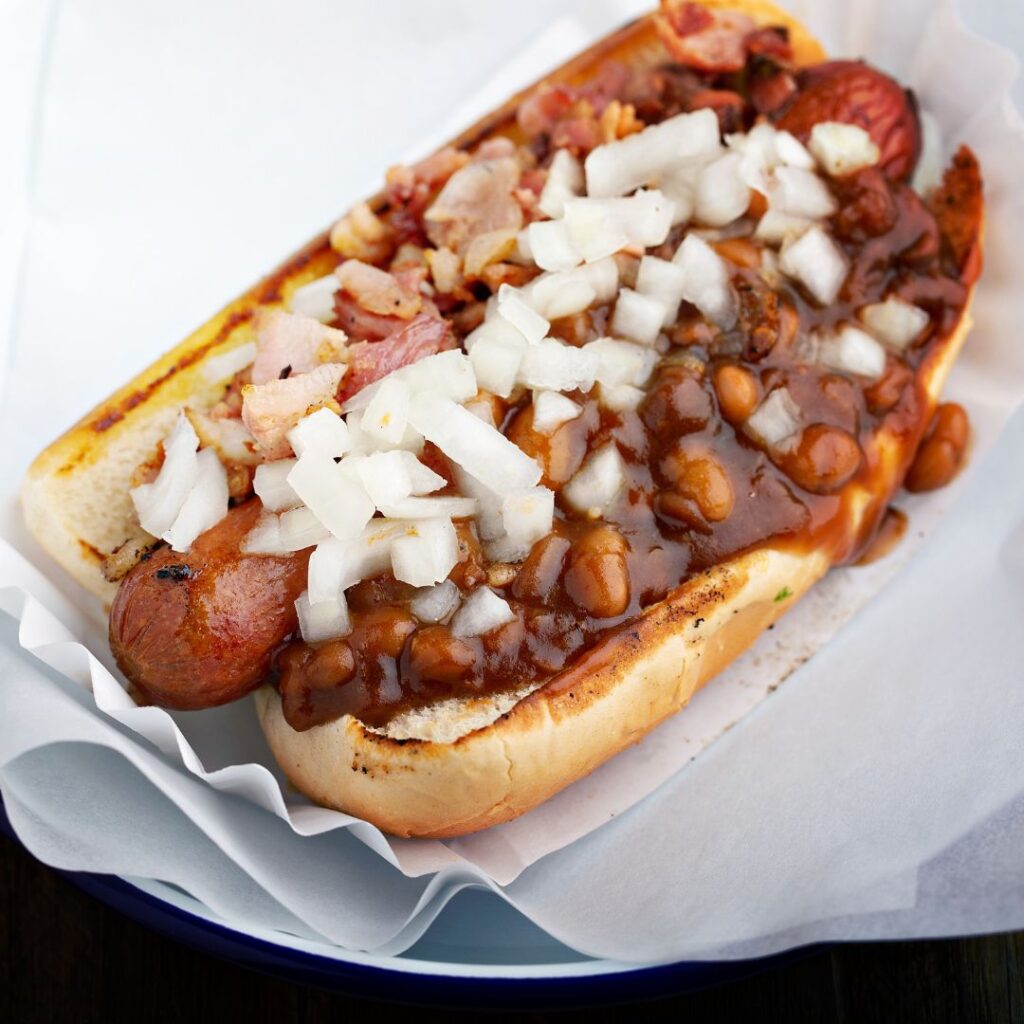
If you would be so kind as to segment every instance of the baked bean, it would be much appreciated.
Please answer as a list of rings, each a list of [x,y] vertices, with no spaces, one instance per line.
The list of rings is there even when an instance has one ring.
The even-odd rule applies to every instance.
[[[570,550],[571,544],[566,538],[553,533],[542,539],[535,544],[520,569],[512,588],[513,595],[519,600],[528,601],[541,601],[547,599],[562,577],[566,557]]]
[[[356,670],[355,660],[350,643],[345,638],[328,642],[316,648],[311,647],[300,641],[292,642],[280,655],[277,663],[282,676],[282,688],[288,689],[290,679],[297,679],[310,689],[323,690],[343,685],[352,679]]]
[[[667,333],[670,341],[675,345],[681,347],[698,346],[709,347],[716,341],[720,333],[717,327],[709,323],[701,317],[692,318],[684,317],[668,329]]]
[[[520,411],[514,418],[508,430],[508,437],[529,455],[538,461],[542,469],[542,483],[547,487],[556,488],[570,479],[581,466],[587,454],[589,438],[599,425],[599,411],[596,402],[587,402],[581,415],[563,424],[548,437],[532,429],[532,405]]]
[[[458,545],[458,561],[448,577],[463,590],[470,590],[487,580],[486,559],[473,523],[468,521],[454,522]]]
[[[819,494],[833,493],[852,478],[860,466],[862,455],[858,442],[850,433],[837,427],[816,423],[805,429],[796,448],[785,455],[782,462],[783,467],[792,480],[807,491]]]
[[[744,422],[757,406],[759,397],[757,382],[751,372],[740,366],[731,364],[721,364],[714,370],[714,384],[721,411],[726,420],[735,424]]]
[[[386,657],[397,658],[401,653],[407,638],[416,630],[417,622],[410,612],[401,607],[384,607],[360,614],[354,623],[354,631],[357,635],[361,652],[368,657]]]
[[[702,533],[710,533],[710,528],[693,499],[672,490],[660,491],[655,498],[654,509],[658,516],[677,525],[682,524]]]
[[[621,615],[629,606],[630,588],[626,557],[628,547],[622,535],[613,526],[601,525],[590,530],[574,545],[569,568],[565,576],[566,592],[575,603],[596,618],[606,618]]]
[[[898,404],[905,390],[913,378],[913,372],[902,360],[890,355],[883,375],[864,391],[868,407],[875,414],[886,413]]]
[[[447,626],[429,626],[420,629],[414,634],[410,643],[409,664],[412,672],[421,678],[429,681],[450,683],[465,679],[473,669],[477,655],[475,645],[467,640],[455,637]]]
[[[761,263],[761,247],[750,238],[731,238],[714,243],[714,248],[722,258],[738,266],[748,269],[754,269],[759,267]]]
[[[712,399],[702,382],[689,367],[670,365],[660,371],[653,388],[640,407],[640,416],[651,431],[663,433],[669,430],[677,434],[689,433],[702,429],[711,417],[713,409]]]
[[[735,499],[732,483],[727,470],[707,446],[681,443],[662,460],[661,469],[677,493],[695,502],[705,520],[712,522],[722,521],[729,516],[733,508]]]
[[[941,487],[950,482],[959,471],[964,463],[970,432],[969,419],[963,407],[955,403],[945,403],[937,407],[923,441],[917,452],[904,483],[907,490],[914,492],[928,491]]]

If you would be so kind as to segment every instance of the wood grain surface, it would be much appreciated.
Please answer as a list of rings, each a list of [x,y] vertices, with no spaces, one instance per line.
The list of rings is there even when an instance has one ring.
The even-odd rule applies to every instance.
[[[201,954],[144,929],[90,898],[7,840],[0,838],[0,1021],[5,1024],[175,1021],[318,1024],[322,1022],[409,1020],[413,1014],[417,1024],[452,1023],[482,1019],[479,1012],[389,1006],[304,987],[250,971]],[[559,1021],[598,1024],[608,1021],[653,1020],[775,1022],[917,1022],[958,1024],[1024,1022],[1024,932],[999,936],[938,941],[865,944],[836,947],[759,976],[708,991],[638,1004],[547,1013],[490,1012],[487,1021]]]

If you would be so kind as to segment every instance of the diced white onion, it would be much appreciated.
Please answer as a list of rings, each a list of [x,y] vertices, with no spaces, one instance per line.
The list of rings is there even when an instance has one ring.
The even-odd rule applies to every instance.
[[[312,600],[327,600],[334,594],[340,593],[362,580],[378,576],[390,567],[392,540],[409,533],[410,527],[407,523],[375,519],[370,522],[359,537],[345,541],[330,537],[320,541],[310,557],[308,580],[309,592]]]
[[[458,606],[461,598],[458,587],[450,580],[446,579],[419,592],[410,603],[410,609],[421,622],[430,623],[438,623],[444,621]]]
[[[512,542],[517,542],[525,546],[521,558],[526,555],[535,542],[551,532],[554,512],[554,493],[547,487],[539,486],[504,496],[502,503],[502,516],[506,534]]]
[[[262,464],[256,468],[254,479],[254,490],[266,509],[277,512],[293,508],[301,504],[301,500],[287,481],[287,477],[297,460],[288,458]]]
[[[294,291],[288,301],[290,311],[327,323],[335,320],[335,297],[340,285],[338,278],[332,273],[301,286]]]
[[[619,293],[610,326],[612,334],[651,347],[655,342],[667,315],[666,306],[656,298],[638,292],[628,288],[622,288]]]
[[[279,518],[279,537],[281,545],[286,551],[297,551],[313,546],[329,537],[330,533],[309,508],[302,506],[282,513]]]
[[[526,345],[522,338],[518,337],[518,343],[509,344],[502,340],[487,337],[483,337],[474,344],[470,357],[479,387],[501,398],[508,398],[514,388]]]
[[[529,297],[531,304],[549,320],[553,320],[580,312],[590,307],[597,298],[594,288],[584,279],[573,273],[554,273],[543,275],[531,282]]]
[[[378,509],[412,495],[412,482],[409,459],[416,461],[408,452],[392,450],[372,453],[368,455],[345,459],[341,465],[342,470],[351,473]]]
[[[618,266],[615,260],[609,256],[604,259],[591,262],[571,272],[574,279],[582,280],[595,291],[595,302],[604,303],[610,302],[617,293],[619,285],[619,273]]]
[[[608,338],[601,338],[585,345],[583,350],[597,354],[598,360],[598,370],[595,379],[604,387],[614,387],[622,385],[644,386],[650,378],[658,358],[657,353],[650,348]]]
[[[143,529],[155,536],[162,537],[171,527],[178,516],[198,476],[197,452],[199,439],[193,427],[184,414],[179,414],[172,429],[163,442],[164,460],[159,473],[153,481],[131,489],[130,494]]]
[[[486,319],[465,338],[464,346],[466,352],[471,354],[476,345],[483,340],[499,342],[515,348],[520,348],[525,344],[525,340],[521,332],[508,321],[495,314]],[[542,275],[537,281],[546,276],[561,276],[559,275]]]
[[[575,509],[593,516],[600,516],[616,498],[625,485],[625,469],[623,461],[614,442],[610,442],[589,456],[581,468],[563,488],[562,494],[566,501]]]
[[[430,586],[446,578],[458,561],[458,538],[450,518],[422,519],[410,525],[407,531],[391,542],[391,559],[392,571],[396,579],[416,587]]]
[[[783,272],[802,282],[816,299],[823,305],[829,305],[835,300],[848,272],[848,265],[844,255],[821,227],[813,226],[796,240],[784,245],[780,254],[780,265]]]
[[[657,182],[666,170],[685,160],[715,153],[719,146],[719,129],[717,116],[708,108],[689,113],[680,114],[623,139],[597,147],[586,157],[585,170],[588,195],[602,197],[619,196],[632,192],[640,186]]]
[[[357,536],[374,513],[374,505],[365,490],[328,457],[315,453],[308,453],[300,457],[288,476],[288,482],[306,505],[331,534],[343,540]]]
[[[242,552],[248,554],[259,554],[282,555],[290,553],[290,549],[285,546],[281,538],[279,516],[270,512],[263,512],[255,525],[243,539],[240,546]]]
[[[514,326],[530,344],[535,344],[545,337],[549,328],[549,322],[532,308],[525,300],[518,290],[506,284],[502,284],[499,289],[497,300],[497,312],[499,316]]]
[[[215,525],[227,514],[229,496],[226,470],[214,450],[207,448],[197,454],[197,476],[181,509],[169,531],[162,538],[169,543],[173,550],[181,552],[187,551],[198,536]]]
[[[608,257],[629,244],[643,248],[659,245],[665,240],[673,223],[674,209],[673,202],[658,190],[641,191],[632,196],[619,198],[579,198],[566,201],[564,217],[572,244],[588,263]]]
[[[542,390],[534,396],[532,427],[537,432],[546,435],[550,435],[563,424],[579,416],[582,411],[582,407],[564,395],[552,390]]]
[[[508,603],[487,586],[481,586],[472,592],[465,600],[452,621],[452,631],[455,636],[464,638],[482,635],[514,619],[515,615]]]
[[[797,138],[787,131],[778,131],[775,135],[774,145],[777,161],[788,166],[803,170],[814,170],[814,159],[808,150]]]
[[[407,417],[410,393],[407,383],[392,375],[383,379],[364,411],[360,423],[361,429],[375,439],[386,444],[396,444],[401,441],[407,428]]]
[[[568,229],[563,219],[533,222],[528,229],[530,250],[533,260],[538,266],[547,271],[568,271],[579,265],[582,259],[570,240]]]
[[[741,175],[741,158],[739,154],[729,153],[707,165],[700,173],[696,183],[694,217],[700,222],[717,228],[731,223],[745,213],[750,201],[750,189]]]
[[[456,465],[456,480],[459,491],[476,499],[478,507],[476,519],[477,531],[482,540],[492,540],[504,535],[504,526],[501,513],[502,497]]]
[[[689,233],[676,252],[673,261],[682,267],[685,275],[684,298],[693,304],[710,320],[727,331],[734,325],[736,317],[736,300],[730,284],[728,265],[702,238]]]
[[[787,241],[798,237],[814,223],[806,218],[792,216],[777,209],[769,208],[760,219],[754,233],[754,237],[771,245],[780,245]]]
[[[537,206],[547,217],[558,218],[562,216],[565,201],[580,194],[584,186],[584,177],[583,168],[578,159],[568,150],[560,149],[555,154],[548,171],[548,175]]]
[[[340,457],[351,449],[351,443],[347,426],[340,416],[326,408],[321,408],[302,419],[286,435],[296,455],[301,456],[307,453],[312,453],[331,458]]]
[[[812,219],[817,219],[829,216],[839,207],[836,200],[823,180],[813,172],[796,167],[783,166],[776,169],[770,196],[770,205],[790,215]]]
[[[312,604],[305,590],[296,601],[295,605],[302,637],[307,643],[317,643],[348,636],[351,632],[351,624],[346,600],[341,593],[333,599]]]
[[[809,142],[809,149],[818,162],[830,176],[839,177],[876,164],[880,155],[879,148],[866,131],[858,125],[836,122],[819,122],[813,126]]]
[[[413,395],[426,392],[446,397],[457,402],[463,402],[473,397],[479,389],[467,353],[454,349],[428,356],[394,371],[379,381],[362,389],[345,404],[345,412],[365,410],[385,381],[398,378]]]
[[[895,296],[891,296],[882,302],[863,307],[859,312],[860,319],[872,334],[884,343],[902,351],[920,335],[931,321],[926,311]]]
[[[445,398],[425,394],[417,396],[410,408],[410,420],[415,428],[468,473],[497,493],[503,493],[535,485],[540,480],[541,470],[537,463],[496,429],[489,426],[464,408]]]
[[[865,377],[870,380],[876,380],[884,373],[886,362],[885,350],[880,343],[867,333],[851,325],[844,325],[836,333],[817,338],[817,360],[832,369]]]
[[[558,391],[582,390],[587,392],[593,385],[598,367],[598,360],[593,354],[582,348],[573,347],[549,338],[534,346],[528,347],[524,353],[519,372],[519,382],[530,388]]]
[[[379,506],[381,512],[389,518],[416,519],[436,518],[442,516],[454,519],[467,518],[477,514],[477,502],[473,497],[451,496],[424,497],[410,496]]]
[[[685,273],[680,265],[652,256],[644,256],[640,261],[636,282],[636,291],[661,303],[665,310],[662,326],[667,328],[675,322],[685,289]]]
[[[770,392],[745,423],[745,431],[767,448],[782,448],[791,443],[800,427],[800,410],[785,387],[779,387]]]
[[[610,386],[602,384],[599,391],[599,398],[601,405],[610,410],[618,413],[635,410],[645,398],[645,393],[642,389],[629,384],[623,384]]]
[[[255,361],[258,349],[255,342],[247,342],[219,355],[207,359],[203,364],[203,374],[206,379],[212,382],[219,382],[227,380],[243,369],[251,365]]]

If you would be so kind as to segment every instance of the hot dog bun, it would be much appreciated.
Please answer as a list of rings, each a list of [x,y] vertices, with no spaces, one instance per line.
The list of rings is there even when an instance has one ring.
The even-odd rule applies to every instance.
[[[350,716],[298,733],[286,723],[276,691],[266,686],[256,694],[257,710],[271,749],[292,783],[319,803],[356,814],[399,836],[450,837],[514,818],[588,773],[686,704],[696,690],[750,646],[760,634],[876,524],[907,469],[917,443],[883,431],[874,436],[870,487],[851,483],[844,492],[845,533],[832,544],[816,549],[763,545],[699,575],[604,640],[564,672],[540,686],[497,698],[450,701],[401,716],[378,732]],[[101,560],[136,531],[128,492],[132,474],[152,454],[181,405],[211,406],[225,386],[208,372],[217,357],[252,339],[251,317],[258,308],[283,304],[296,287],[329,271],[336,262],[325,233],[73,427],[33,462],[22,493],[26,521],[45,548],[85,587],[108,604],[117,586],[103,578]],[[664,57],[650,15],[608,36],[544,80],[578,83],[594,75],[608,58],[641,67]],[[787,26],[798,65],[824,60],[824,50],[795,19],[762,0],[706,0],[706,6],[740,9],[762,24]],[[933,407],[969,327],[967,308],[959,323],[933,350],[919,372],[920,384]],[[515,135],[514,113],[527,89],[454,141],[465,147],[497,134]]]

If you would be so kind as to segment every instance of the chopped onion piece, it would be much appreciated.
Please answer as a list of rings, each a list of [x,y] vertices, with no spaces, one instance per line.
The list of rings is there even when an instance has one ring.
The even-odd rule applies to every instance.
[[[610,326],[610,330],[613,334],[647,346],[654,345],[667,314],[665,305],[657,299],[628,288],[624,288],[619,292]]]
[[[311,600],[326,600],[361,581],[381,574],[390,567],[391,544],[394,539],[409,532],[410,527],[407,523],[375,519],[370,522],[359,537],[344,541],[331,537],[321,540],[310,557],[308,583]]]
[[[834,177],[840,177],[877,163],[880,155],[879,147],[862,127],[852,124],[831,121],[816,123],[812,129],[809,144],[810,151],[827,173]]]
[[[308,453],[300,457],[288,476],[288,482],[310,510],[332,535],[344,539],[357,536],[374,513],[374,504],[364,489],[330,458],[317,453]]]
[[[548,218],[560,218],[563,214],[565,201],[579,195],[584,186],[584,177],[583,168],[578,159],[568,150],[560,149],[555,154],[548,171],[548,175],[537,206]]]
[[[836,333],[817,338],[817,360],[829,368],[875,380],[884,373],[886,362],[885,349],[872,336],[852,325],[844,325]]]
[[[502,516],[506,534],[512,542],[517,542],[525,546],[522,557],[526,555],[534,543],[551,532],[554,512],[554,493],[547,487],[539,486],[504,496],[502,503]]]
[[[131,489],[130,494],[143,529],[155,536],[161,537],[170,530],[182,509],[198,477],[199,469],[197,454],[199,439],[192,425],[184,414],[179,414],[172,429],[163,442],[164,461],[158,474],[152,482]]]
[[[227,514],[229,496],[226,470],[213,449],[204,449],[197,454],[197,475],[192,487],[179,513],[170,529],[163,536],[173,550],[181,552],[187,551],[198,536],[215,525]]]
[[[469,355],[479,387],[501,398],[508,398],[514,388],[526,345],[520,335],[515,343],[510,344],[502,340],[485,336],[475,343]]]
[[[408,385],[400,379],[390,375],[383,379],[363,412],[360,424],[363,431],[383,443],[390,444],[398,444],[405,434],[407,426],[407,416],[410,393]]]
[[[741,175],[741,158],[739,154],[729,153],[707,165],[701,172],[696,182],[694,216],[701,223],[717,227],[724,226],[731,223],[745,213],[750,201],[750,188]]]
[[[816,299],[823,305],[829,305],[836,299],[848,272],[846,257],[820,226],[814,226],[808,230],[797,240],[784,245],[780,253],[780,265],[783,272],[801,281]]]
[[[593,386],[598,367],[598,360],[595,355],[581,348],[576,348],[551,338],[525,350],[519,372],[519,382],[531,388],[557,391],[588,390]]]
[[[772,245],[779,245],[791,239],[795,239],[812,226],[813,222],[805,218],[794,216],[773,208],[769,208],[760,219],[754,233],[754,237]]]
[[[610,442],[596,452],[590,455],[580,469],[562,489],[562,495],[569,504],[577,510],[595,517],[602,514],[623,489],[626,480],[624,463],[614,442]]]
[[[528,228],[530,252],[535,263],[545,271],[568,271],[579,265],[582,259],[570,240],[567,224],[562,220],[535,221]]]
[[[774,176],[774,184],[771,190],[770,205],[794,216],[816,219],[830,216],[838,209],[838,203],[823,180],[813,172],[795,167],[782,166],[776,169]]]
[[[648,382],[658,359],[657,353],[650,348],[609,338],[602,338],[586,344],[583,350],[597,354],[599,362],[596,380],[604,387],[613,387],[626,384],[641,387]]]
[[[456,465],[455,470],[456,480],[460,491],[476,499],[478,507],[476,522],[478,534],[484,540],[492,540],[504,535],[504,526],[501,514],[502,497]]]
[[[396,450],[371,453],[372,454],[344,460],[341,465],[344,470],[354,470],[354,479],[360,484],[376,507],[380,508],[410,496],[413,487],[408,458],[417,461],[410,453]]]
[[[301,286],[294,291],[287,302],[290,311],[312,318],[327,324],[336,318],[335,305],[335,297],[340,285],[338,278],[332,273]]]
[[[619,273],[618,266],[615,260],[609,256],[604,259],[591,262],[571,272],[573,278],[585,282],[595,292],[595,301],[601,303],[611,302],[617,293],[619,285]]]
[[[470,354],[478,342],[485,340],[500,342],[515,348],[522,348],[525,342],[523,335],[514,325],[494,313],[486,319],[466,337],[464,343],[465,351]],[[541,275],[541,279],[546,275]]]
[[[477,513],[477,500],[471,497],[455,496],[443,496],[429,497],[409,496],[381,506],[380,511],[389,518],[397,518],[415,520],[442,516],[454,519],[469,518]]]
[[[321,408],[300,420],[286,435],[296,455],[301,456],[307,453],[319,454],[329,458],[338,458],[351,449],[351,443],[347,426],[340,416],[326,408]]]
[[[458,607],[461,597],[458,587],[450,580],[446,579],[419,592],[410,603],[410,609],[421,622],[430,623],[438,623],[443,621]]]
[[[291,549],[285,546],[281,538],[279,516],[270,512],[263,512],[255,525],[243,539],[240,545],[240,550],[246,554],[257,554],[284,555],[290,553]]]
[[[254,479],[254,490],[266,509],[276,512],[294,508],[303,503],[287,480],[288,475],[294,467],[297,460],[288,458],[262,464],[256,468]]]
[[[473,397],[478,389],[474,373],[466,353],[456,348],[428,356],[398,369],[375,383],[364,388],[345,403],[345,412],[365,410],[386,380],[399,379],[413,395],[425,392],[443,396],[457,402],[465,401]]]
[[[543,390],[534,395],[532,426],[536,432],[549,436],[564,423],[578,417],[582,411],[582,407],[572,400],[556,391]]]
[[[785,387],[778,387],[769,393],[745,423],[745,431],[767,448],[781,448],[790,446],[800,426],[800,410]]]
[[[302,550],[312,546],[328,538],[330,534],[326,527],[319,521],[310,509],[301,506],[282,513],[279,518],[279,534],[281,545],[288,552]]]
[[[203,364],[203,374],[210,382],[221,382],[233,377],[240,371],[253,364],[257,356],[258,348],[256,342],[247,342],[223,353],[205,360]]]
[[[863,307],[859,312],[859,318],[874,336],[886,344],[901,351],[918,338],[931,321],[926,311],[895,296],[891,296],[884,301]]]
[[[642,389],[629,384],[623,384],[610,386],[601,384],[599,394],[599,400],[604,407],[618,413],[636,410],[645,397],[645,393]]]
[[[300,632],[304,641],[308,643],[317,643],[348,636],[351,632],[351,624],[346,600],[343,594],[339,594],[332,600],[311,603],[307,592],[304,591],[295,602],[295,606],[299,622]]]
[[[481,586],[472,592],[465,600],[452,621],[452,631],[455,636],[463,638],[482,635],[514,619],[515,615],[508,603],[487,586]]]
[[[640,262],[636,282],[636,291],[659,302],[666,309],[661,326],[668,327],[675,322],[685,288],[685,273],[680,265],[652,256],[644,256]]]
[[[502,284],[499,289],[497,300],[497,314],[518,329],[528,343],[535,344],[547,335],[550,323],[529,305],[518,290],[506,284]]]
[[[684,298],[693,304],[710,320],[725,330],[731,329],[736,319],[736,300],[731,286],[727,264],[704,240],[693,234],[688,234],[672,260],[683,268],[685,275]]]
[[[458,538],[450,519],[443,518],[421,520],[409,526],[405,533],[391,542],[391,564],[395,578],[416,587],[430,586],[446,578],[458,561]]]
[[[529,288],[529,301],[549,321],[584,311],[594,304],[597,297],[594,288],[585,280],[574,272],[569,273],[563,272],[543,275],[532,282]]]
[[[489,426],[463,407],[445,398],[425,394],[416,397],[410,409],[410,420],[416,429],[469,474],[497,493],[504,493],[532,486],[540,480],[541,470],[537,463],[496,429]]]
[[[631,193],[640,186],[656,182],[664,172],[682,161],[715,153],[719,146],[719,129],[717,117],[709,108],[689,113],[679,114],[626,138],[597,147],[586,157],[585,166],[587,191],[590,196],[611,197]]]
[[[673,223],[674,204],[659,190],[641,191],[632,196],[620,198],[580,198],[569,200],[565,206],[565,220],[572,243],[588,263],[608,257],[628,245],[633,245],[643,248],[659,245],[665,240]]]
[[[815,163],[814,158],[808,150],[797,138],[787,131],[776,131],[774,144],[777,162],[802,170],[813,170]]]
[[[421,452],[423,445],[423,437],[408,425],[400,441],[396,443],[386,442],[374,434],[363,430],[362,425],[363,412],[357,410],[347,413],[345,419],[352,445],[350,454],[364,454],[376,451],[398,448],[413,453]]]

